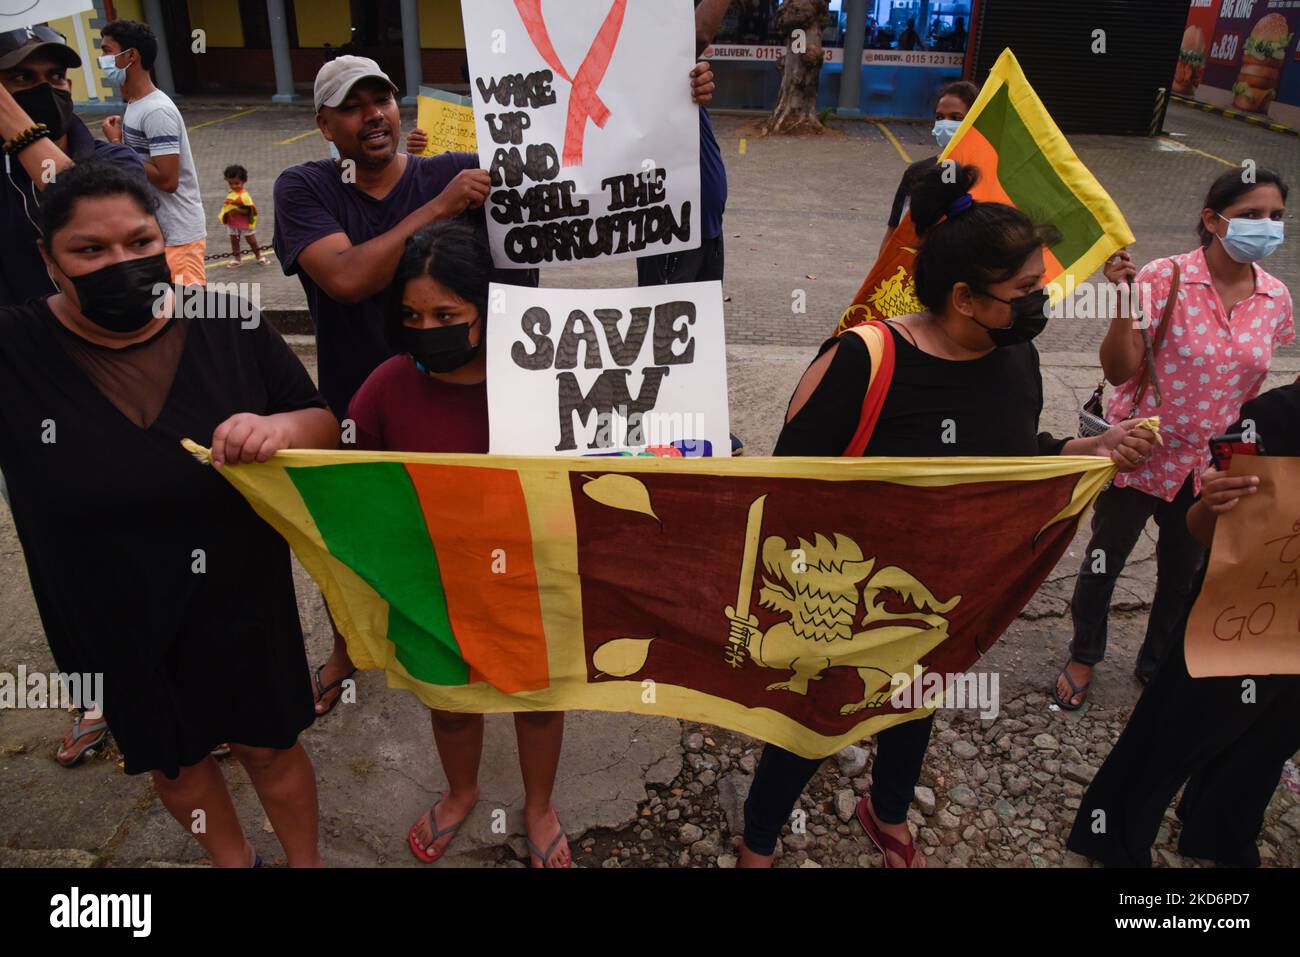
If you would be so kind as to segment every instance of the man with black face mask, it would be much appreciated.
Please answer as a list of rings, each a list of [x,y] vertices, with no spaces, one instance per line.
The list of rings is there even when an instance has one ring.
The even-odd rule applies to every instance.
[[[145,174],[140,160],[130,148],[95,140],[82,121],[75,116],[69,70],[82,66],[80,57],[57,32],[45,25],[0,33],[0,144],[17,140],[19,145],[3,154],[3,173],[0,184],[0,306],[14,305],[57,292],[37,250],[40,193],[58,173],[78,162],[98,157],[141,177]]]

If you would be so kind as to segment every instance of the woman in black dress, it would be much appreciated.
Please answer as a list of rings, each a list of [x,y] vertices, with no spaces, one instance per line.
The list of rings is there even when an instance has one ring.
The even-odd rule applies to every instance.
[[[245,767],[292,866],[319,866],[314,770],[297,737],[314,719],[313,703],[286,544],[216,472],[181,449],[181,438],[210,439],[215,463],[259,461],[286,447],[336,447],[339,428],[302,366],[275,332],[235,297],[208,297],[201,319],[177,307],[152,198],[140,184],[104,164],[88,163],[63,172],[41,198],[42,254],[59,294],[0,310],[0,457],[34,595],[55,661],[62,673],[102,673],[102,707],[130,775],[149,771],[168,811],[199,840],[217,866],[249,866],[257,859],[241,828],[212,748],[226,741]]]
[[[1177,639],[1160,661],[1121,735],[1087,789],[1067,841],[1067,848],[1113,867],[1151,867],[1151,849],[1172,797],[1183,788],[1175,813],[1182,825],[1178,845],[1179,854],[1229,867],[1260,867],[1258,840],[1266,812],[1287,761],[1300,749],[1300,676],[1289,674],[1190,677],[1185,652],[1186,628],[1208,571],[1209,561],[1203,563],[1174,630]],[[1240,419],[1225,431],[1240,434],[1252,423],[1261,454],[1300,457],[1300,381],[1265,393],[1243,405]],[[1206,549],[1212,545],[1218,518],[1261,487],[1257,475],[1231,475],[1211,469],[1202,474],[1201,496],[1185,517],[1189,531]],[[1279,536],[1292,531],[1290,516],[1278,514]]]
[[[888,321],[895,352],[893,378],[864,454],[876,456],[1029,456],[1049,454],[1109,455],[1121,469],[1133,469],[1149,457],[1153,433],[1131,421],[1116,425],[1101,437],[1059,440],[1037,430],[1043,399],[1038,353],[1030,341],[1046,325],[1043,245],[1055,230],[1036,226],[1021,212],[1004,204],[975,202],[968,193],[979,176],[976,168],[958,165],[950,178],[937,166],[918,179],[911,196],[913,220],[923,240],[915,264],[916,294],[927,311]],[[862,338],[851,332],[827,341],[795,390],[775,455],[843,456],[857,432],[872,363]],[[924,855],[916,854],[905,819],[926,753],[933,715],[893,726],[878,734],[871,793],[858,804],[858,819],[883,853],[888,867],[923,866]],[[821,763],[768,744],[764,751],[746,802],[741,866],[770,866],[778,837],[801,793]]]

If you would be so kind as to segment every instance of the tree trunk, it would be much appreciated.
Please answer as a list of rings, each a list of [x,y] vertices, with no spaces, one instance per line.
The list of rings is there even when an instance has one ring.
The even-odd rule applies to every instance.
[[[786,0],[777,14],[776,27],[787,37],[785,58],[777,63],[782,79],[777,103],[766,125],[767,132],[776,134],[823,133],[826,129],[817,117],[817,95],[823,58],[822,31],[829,21],[827,0]]]

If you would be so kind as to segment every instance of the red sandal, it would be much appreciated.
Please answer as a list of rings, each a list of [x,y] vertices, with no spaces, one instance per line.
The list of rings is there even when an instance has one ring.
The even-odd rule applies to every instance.
[[[857,817],[867,835],[884,856],[886,867],[892,867],[888,854],[892,852],[903,859],[903,867],[910,868],[916,852],[915,842],[910,841],[905,844],[882,831],[872,815],[869,803],[869,797],[864,797],[859,802],[856,809]]]

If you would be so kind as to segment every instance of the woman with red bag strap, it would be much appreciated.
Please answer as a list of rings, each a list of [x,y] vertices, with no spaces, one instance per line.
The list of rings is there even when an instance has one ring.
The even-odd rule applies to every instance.
[[[1076,711],[1085,701],[1095,666],[1105,658],[1109,607],[1117,579],[1150,518],[1158,525],[1156,586],[1144,638],[1134,666],[1137,678],[1145,684],[1176,639],[1176,625],[1204,552],[1188,531],[1184,520],[1199,491],[1199,475],[1209,464],[1208,443],[1238,417],[1242,404],[1257,394],[1266,377],[1274,350],[1295,338],[1291,296],[1283,284],[1256,264],[1281,244],[1287,187],[1277,174],[1258,167],[1248,182],[1241,170],[1226,172],[1211,185],[1196,227],[1202,243],[1193,252],[1153,261],[1139,272],[1125,250],[1105,265],[1106,277],[1115,284],[1136,282],[1136,289],[1149,292],[1146,309],[1155,327],[1144,331],[1122,308],[1112,319],[1099,353],[1105,377],[1117,387],[1108,407],[1109,419],[1129,415],[1160,415],[1162,445],[1144,468],[1117,477],[1095,502],[1091,537],[1084,554],[1071,605],[1073,633],[1068,658],[1050,692],[1059,707]]]
[[[853,328],[826,343],[795,390],[774,455],[1023,456],[1066,453],[1110,455],[1121,468],[1134,468],[1148,457],[1153,434],[1126,421],[1097,437],[1060,440],[1037,430],[1044,398],[1037,353],[1030,340],[1046,325],[1043,245],[1056,239],[1055,229],[1036,226],[1024,213],[1004,204],[975,202],[969,192],[979,176],[975,167],[940,166],[918,179],[911,195],[912,218],[923,241],[915,265],[916,295],[927,311]],[[858,818],[890,867],[921,866],[926,858],[916,852],[905,820],[929,742],[933,715],[890,727],[878,734],[871,792],[858,806]],[[770,866],[781,831],[805,786],[821,764],[768,744],[764,751],[745,805],[746,822],[740,866]],[[925,516],[917,516],[916,534],[925,535]]]

